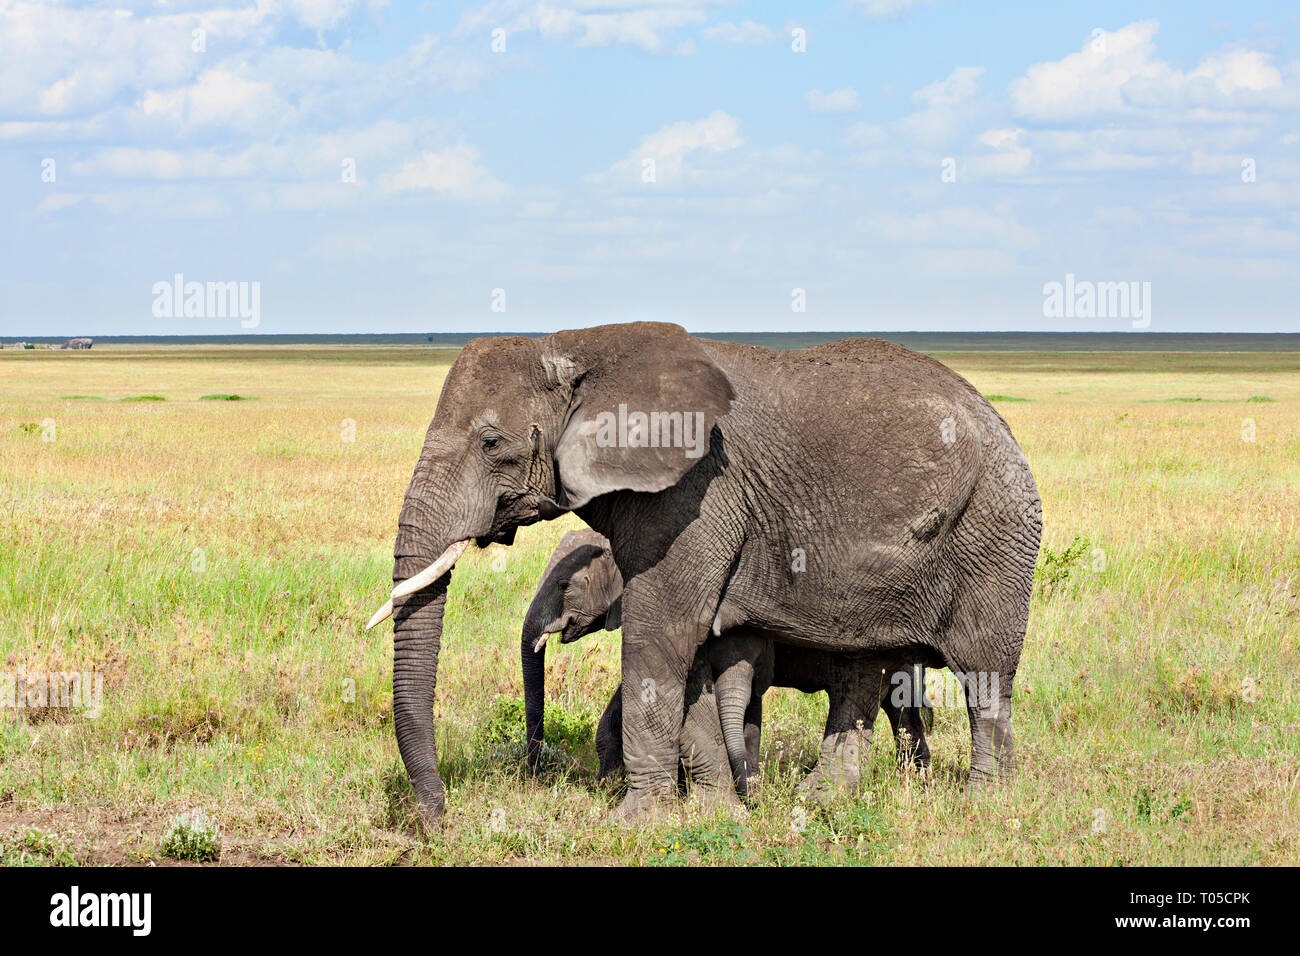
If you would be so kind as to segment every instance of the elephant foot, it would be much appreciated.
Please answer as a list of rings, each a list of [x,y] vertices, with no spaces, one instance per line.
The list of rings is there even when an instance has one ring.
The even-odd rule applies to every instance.
[[[966,790],[968,795],[982,795],[990,793],[995,790],[1001,781],[996,770],[988,771],[976,768],[972,770],[969,776]]]
[[[931,762],[931,757],[929,749],[924,739],[917,741],[905,733],[898,739],[898,761],[901,769],[912,769],[923,774],[928,770]]]
[[[597,784],[604,787],[616,788],[626,782],[626,773],[624,768],[620,766],[611,770],[602,769],[598,772],[597,779]]]
[[[725,787],[701,785],[695,784],[688,789],[687,804],[694,808],[708,810],[720,807],[726,807],[730,808],[740,806],[742,802],[730,786]]]
[[[865,754],[869,752],[870,733],[856,730],[832,733],[823,740],[817,765],[797,787],[796,792],[799,798],[825,805],[843,795],[856,792],[863,776],[863,761]]]
[[[754,799],[758,794],[760,782],[760,774],[754,773],[738,780],[736,786],[736,791],[739,795],[742,801],[748,801]]]
[[[606,817],[603,823],[624,826],[640,825],[668,814],[674,809],[676,802],[674,795],[648,793],[629,791],[618,805]]]

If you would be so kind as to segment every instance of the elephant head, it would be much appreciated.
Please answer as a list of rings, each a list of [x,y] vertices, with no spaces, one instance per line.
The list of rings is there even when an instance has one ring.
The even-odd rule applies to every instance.
[[[539,339],[510,336],[474,339],[461,351],[450,369],[401,507],[395,544],[392,599],[369,621],[370,628],[391,614],[394,619],[394,722],[400,753],[417,792],[422,820],[427,826],[440,818],[444,808],[443,785],[438,773],[432,714],[446,594],[453,564],[469,544],[510,543],[517,528],[582,506],[600,496],[622,490],[651,493],[671,488],[706,454],[713,423],[729,409],[733,393],[730,382],[697,341],[676,325],[632,323],[556,333]],[[625,440],[627,413],[675,412],[691,416],[695,442],[643,444]],[[611,435],[607,424],[618,415],[624,431]]]
[[[563,644],[599,630],[614,630],[621,626],[621,606],[622,578],[610,552],[608,541],[594,531],[580,530],[567,533],[548,562],[523,624],[520,650],[523,673],[528,765],[533,772],[537,769],[544,732],[544,647],[549,635],[558,634]]]

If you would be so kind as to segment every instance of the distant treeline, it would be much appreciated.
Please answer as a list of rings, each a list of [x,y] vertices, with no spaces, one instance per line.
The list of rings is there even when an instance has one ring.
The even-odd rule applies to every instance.
[[[1300,351],[1300,333],[1028,332],[703,332],[699,336],[782,349],[808,347],[848,337],[865,336],[881,338],[924,352],[971,350],[1082,351]],[[207,335],[96,335],[95,344],[169,345],[295,345],[332,346],[342,345],[460,347],[473,338],[488,335],[515,334],[538,337],[546,333],[472,333],[257,334]],[[5,343],[20,340],[33,343],[63,343],[67,336],[4,337]]]

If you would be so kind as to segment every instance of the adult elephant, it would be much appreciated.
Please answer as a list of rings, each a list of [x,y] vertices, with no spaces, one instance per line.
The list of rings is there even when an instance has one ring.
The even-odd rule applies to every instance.
[[[775,640],[836,653],[895,653],[949,667],[967,682],[974,781],[1013,767],[1010,696],[1024,636],[1041,524],[1040,502],[1029,466],[1000,415],[967,381],[930,358],[878,339],[852,339],[786,352],[691,337],[675,324],[634,323],[555,333],[539,339],[498,337],[470,341],[450,369],[399,517],[391,600],[371,621],[395,614],[394,714],[398,743],[427,823],[444,812],[431,715],[449,570],[469,543],[510,543],[517,527],[572,510],[609,540],[624,583],[622,610],[623,744],[629,787],[615,819],[636,818],[675,792],[686,680],[707,634],[744,626]],[[820,762],[857,759],[862,724],[875,713],[851,702],[829,722]]]

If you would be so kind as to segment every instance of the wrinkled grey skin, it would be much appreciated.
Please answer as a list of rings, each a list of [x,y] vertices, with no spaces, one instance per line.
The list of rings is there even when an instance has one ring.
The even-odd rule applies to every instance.
[[[606,540],[594,531],[584,529],[567,533],[549,560],[525,618],[521,633],[521,658],[524,674],[528,767],[537,771],[544,734],[544,647],[535,650],[542,635],[556,635],[566,644],[594,631],[619,629],[623,583]],[[731,774],[719,724],[719,706],[705,666],[695,668],[688,683],[687,704],[679,756],[683,773],[706,798],[727,800],[731,787]],[[614,745],[611,734],[621,737],[621,721],[613,727],[603,718],[596,736],[602,779],[622,769],[621,738]]]
[[[848,339],[809,349],[781,351],[695,338],[676,325],[631,323],[559,332],[537,339],[506,336],[471,340],[449,372],[404,500],[394,550],[394,583],[418,574],[457,541],[511,543],[517,527],[571,511],[608,539],[622,578],[622,735],[629,790],[611,819],[633,821],[675,796],[688,682],[708,634],[743,627],[777,642],[840,655],[900,655],[996,687],[990,699],[968,701],[974,784],[1011,772],[1014,762],[1011,716],[1012,687],[1025,635],[1032,578],[1041,530],[1041,505],[1031,471],[1001,416],[967,381],[928,357],[877,339]],[[398,743],[427,826],[444,812],[432,717],[448,573],[422,590],[394,599],[394,720]],[[832,782],[860,759],[880,697],[868,680],[833,711],[814,774]],[[701,424],[695,442],[682,429],[653,444],[621,425],[613,441],[604,423],[620,412]]]
[[[712,680],[722,741],[707,740],[707,729],[688,715],[683,733],[697,752],[710,753],[723,745],[737,792],[743,797],[751,794],[760,741],[762,695],[769,686],[793,686],[809,691],[826,690],[835,698],[858,691],[842,685],[844,680],[871,679],[860,671],[880,670],[880,661],[841,660],[837,668],[845,677],[838,681],[831,674],[831,662],[818,652],[779,644],[740,628],[706,641],[696,666],[708,666],[702,678]],[[535,770],[543,736],[544,651],[534,650],[542,634],[557,634],[563,644],[599,630],[614,630],[620,627],[622,580],[606,540],[595,532],[585,529],[567,533],[551,556],[525,618],[521,640],[529,767]],[[900,762],[911,760],[921,768],[929,763],[920,707],[895,705],[893,679],[882,687],[879,701],[889,717],[898,746]],[[595,736],[602,778],[622,770],[621,687],[613,696],[602,717]],[[830,797],[832,792],[822,791],[813,796]]]

